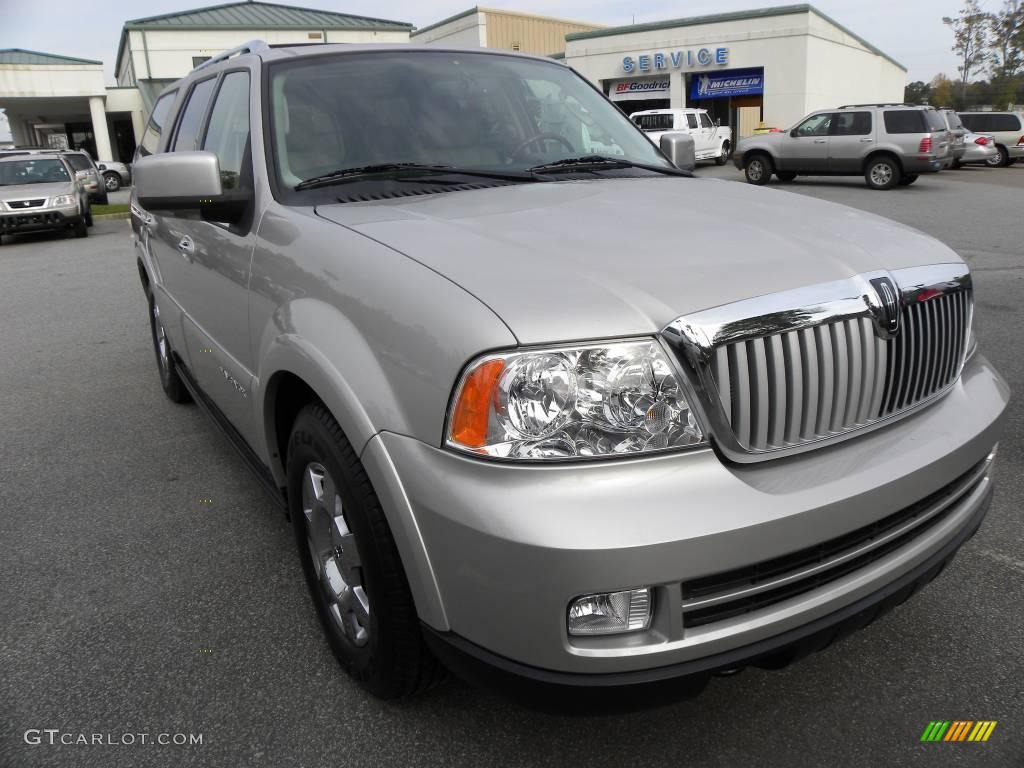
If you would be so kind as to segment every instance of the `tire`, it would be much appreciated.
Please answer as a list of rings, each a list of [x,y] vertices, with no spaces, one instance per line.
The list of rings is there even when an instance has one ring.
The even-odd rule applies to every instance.
[[[727,141],[722,144],[720,156],[715,158],[716,165],[720,166],[724,165],[728,162],[731,152],[731,148],[729,142]]]
[[[951,169],[960,169],[962,166],[962,162],[958,159],[954,158],[951,165]]]
[[[1011,166],[1017,163],[1019,158],[1009,158],[1008,156],[1007,162],[1007,166]]]
[[[109,198],[107,193],[105,189],[104,189],[100,198],[99,199],[98,204],[103,205],[109,205]]]
[[[94,222],[90,204],[86,204],[85,209],[84,217],[85,221],[87,227],[92,227]]]
[[[869,188],[879,190],[888,190],[897,185],[902,175],[899,165],[895,159],[889,156],[883,155],[869,160],[865,171],[865,180]]]
[[[115,172],[109,172],[104,175],[104,181],[107,192],[113,192],[119,190],[121,186],[121,182],[120,175]]]
[[[1009,163],[1009,157],[1008,152],[1005,147],[1001,145],[997,145],[997,155],[986,159],[985,162],[989,167],[1006,167]]]
[[[72,226],[72,233],[75,238],[84,238],[88,236],[88,226],[85,217],[81,216]]]
[[[400,558],[380,503],[353,448],[330,413],[317,402],[304,407],[294,422],[288,443],[287,466],[289,511],[306,580],[329,644],[340,665],[366,690],[383,699],[397,698],[424,691],[444,678],[444,670],[424,644],[416,611]]]
[[[146,294],[148,303],[151,332],[161,385],[165,394],[172,402],[180,404],[191,402],[191,397],[180,376],[173,362],[173,356],[169,340],[166,336],[151,289],[147,287]]]
[[[912,184],[919,178],[919,174],[903,174],[900,178],[899,185],[904,186],[908,186]]]
[[[776,176],[780,182],[791,182],[796,178],[797,174],[794,172],[776,172]]]
[[[773,170],[773,166],[771,160],[765,155],[761,153],[757,153],[746,160],[744,167],[745,176],[748,183],[759,186],[767,184],[771,177]]]

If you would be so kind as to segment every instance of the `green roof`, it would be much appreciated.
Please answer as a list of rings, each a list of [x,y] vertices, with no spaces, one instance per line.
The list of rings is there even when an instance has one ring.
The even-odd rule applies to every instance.
[[[75,64],[102,65],[101,61],[82,59],[16,48],[10,49],[0,49],[0,65],[62,65]]]
[[[655,22],[606,28],[592,31],[571,33],[566,36],[567,41],[580,40],[617,35],[682,27],[704,25],[716,23],[810,13],[815,14],[859,42],[872,52],[886,59],[906,72],[906,67],[856,34],[810,4],[797,4],[744,11],[716,14]]]
[[[410,23],[262,2],[234,2],[225,4],[126,21],[124,29],[264,29],[293,28],[402,31],[413,29]]]

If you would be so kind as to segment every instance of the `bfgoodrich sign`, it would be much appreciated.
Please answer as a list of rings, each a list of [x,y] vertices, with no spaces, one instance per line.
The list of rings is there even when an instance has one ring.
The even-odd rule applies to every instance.
[[[659,52],[638,55],[635,59],[632,55],[624,57],[622,63],[623,71],[628,73],[636,71],[645,72],[674,69],[679,69],[683,67],[706,66],[716,65],[721,66],[728,64],[728,57],[729,49],[725,47],[670,51],[669,53]]]

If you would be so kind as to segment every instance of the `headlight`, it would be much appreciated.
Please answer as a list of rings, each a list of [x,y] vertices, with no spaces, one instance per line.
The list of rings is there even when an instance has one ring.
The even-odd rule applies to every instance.
[[[75,205],[75,198],[71,195],[62,195],[53,197],[51,207],[58,207],[71,206]]]
[[[704,445],[704,433],[691,409],[679,377],[660,345],[654,339],[516,352],[480,357],[467,368],[456,388],[446,430],[447,445],[480,455],[511,459],[548,460],[630,455]]]

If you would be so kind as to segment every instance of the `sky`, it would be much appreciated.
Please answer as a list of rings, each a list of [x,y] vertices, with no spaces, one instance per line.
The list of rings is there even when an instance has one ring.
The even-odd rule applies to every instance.
[[[0,0],[0,48],[19,48],[104,61],[108,82],[113,85],[113,67],[122,26],[128,18],[138,18],[218,4],[219,0],[88,0],[49,0],[30,2],[23,0]],[[941,17],[956,15],[963,0],[813,0],[812,4],[907,67],[909,80],[929,80],[941,72],[956,78],[956,56],[951,52],[952,36]],[[796,0],[694,0],[683,2],[665,0],[484,0],[483,5],[612,25],[648,22],[787,4]],[[409,22],[422,27],[472,7],[474,0],[293,0],[275,0],[288,4]],[[981,0],[982,9],[995,12],[1003,0]],[[0,141],[6,136],[6,124],[0,119]]]

